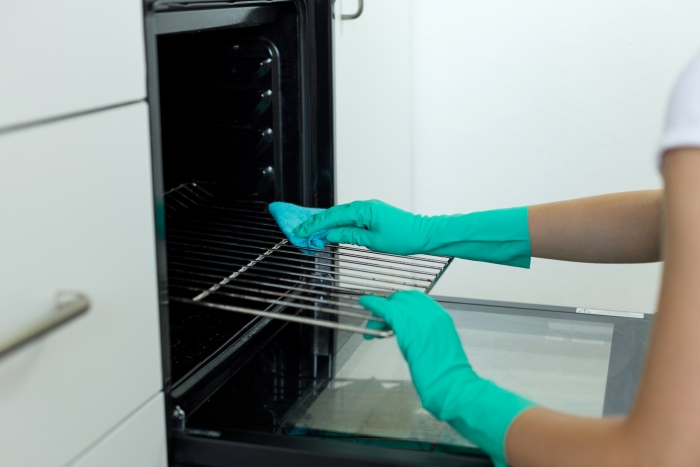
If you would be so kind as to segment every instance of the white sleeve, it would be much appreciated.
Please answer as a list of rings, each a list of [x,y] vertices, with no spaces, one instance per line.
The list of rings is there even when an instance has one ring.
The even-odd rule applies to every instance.
[[[682,147],[700,147],[700,53],[693,60],[685,70],[676,84],[672,94],[668,111],[666,126],[661,142],[659,152],[659,163],[666,150]]]

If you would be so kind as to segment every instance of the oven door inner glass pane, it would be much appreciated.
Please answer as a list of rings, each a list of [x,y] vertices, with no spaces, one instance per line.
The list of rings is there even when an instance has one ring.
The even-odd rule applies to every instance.
[[[573,414],[600,417],[603,411],[614,324],[470,311],[450,311],[468,356],[477,373],[544,406]],[[349,338],[337,355],[337,372],[317,397],[307,397],[304,402],[292,408],[279,432],[291,435],[302,435],[370,442],[374,438],[419,442],[413,448],[433,450],[474,446],[447,424],[439,421],[422,408],[410,378],[409,370],[393,338],[368,340],[356,335]]]

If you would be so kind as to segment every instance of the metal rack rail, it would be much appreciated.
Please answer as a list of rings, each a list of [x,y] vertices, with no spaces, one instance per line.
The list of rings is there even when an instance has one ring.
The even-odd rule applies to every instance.
[[[375,252],[359,247],[329,244],[322,250],[309,248],[302,251],[289,243],[267,210],[267,203],[220,200],[213,193],[216,187],[198,182],[181,185],[165,194],[167,224],[168,272],[171,301],[228,312],[240,313],[383,337],[391,336],[394,331],[366,329],[363,325],[365,321],[384,322],[356,303],[359,297],[366,294],[385,296],[400,290],[415,290],[430,291],[453,258],[420,255],[402,256]]]

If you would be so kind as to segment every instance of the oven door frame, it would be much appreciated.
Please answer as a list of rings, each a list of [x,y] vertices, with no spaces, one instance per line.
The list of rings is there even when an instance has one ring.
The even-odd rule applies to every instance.
[[[467,454],[453,455],[347,443],[307,438],[299,438],[253,433],[218,434],[218,438],[205,433],[179,433],[175,435],[170,454],[170,467],[229,467],[241,465],[254,465],[258,467],[275,467],[282,465],[293,467],[325,466],[330,465],[337,467],[372,467],[376,466],[413,467],[427,466],[438,467],[482,467],[493,466],[491,460],[482,453],[475,449],[472,455]]]

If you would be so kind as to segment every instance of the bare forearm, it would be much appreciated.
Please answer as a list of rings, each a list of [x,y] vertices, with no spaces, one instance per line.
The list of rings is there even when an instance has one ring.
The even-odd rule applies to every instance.
[[[697,238],[700,227],[700,149],[687,148],[670,151],[665,155],[664,170],[665,189],[664,210],[664,268],[658,307],[647,358],[635,405],[629,417],[630,427],[643,453],[642,458],[649,459],[648,465],[700,466],[700,446],[697,441],[700,430],[700,342],[698,336],[700,325],[700,243]]]
[[[625,467],[630,464],[631,455],[625,447],[624,426],[624,418],[608,419],[592,419],[567,415],[543,408],[536,408],[525,412],[513,422],[506,440],[506,449],[509,463],[516,467],[553,467],[568,466]]]
[[[664,272],[658,310],[648,355],[636,400],[628,417],[615,419],[589,419],[557,413],[547,409],[537,408],[525,412],[512,423],[506,438],[506,450],[509,461],[514,467],[583,466],[629,466],[642,467],[664,465],[679,467],[700,465],[700,444],[696,441],[700,428],[700,370],[700,341],[697,337],[700,326],[700,288],[700,243],[696,237],[700,227],[700,149],[678,149],[667,153],[664,165],[665,190],[664,197]]]
[[[652,262],[660,260],[659,242],[662,190],[650,190],[619,193],[531,206],[529,210],[529,223],[532,253],[533,257],[570,261],[596,263],[633,263]]]

